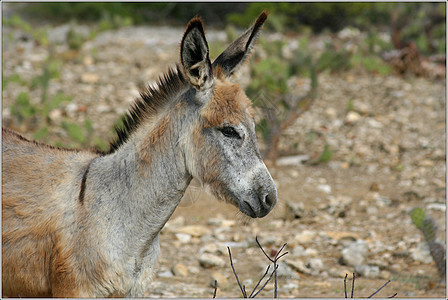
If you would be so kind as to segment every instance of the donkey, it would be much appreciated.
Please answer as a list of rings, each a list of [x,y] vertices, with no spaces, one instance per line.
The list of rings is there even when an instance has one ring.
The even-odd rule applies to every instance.
[[[253,218],[262,218],[272,210],[277,200],[276,186],[260,155],[256,140],[251,103],[240,86],[228,80],[247,58],[267,17],[263,11],[254,24],[211,63],[202,20],[197,16],[189,22],[180,45],[180,63],[173,67],[159,79],[156,85],[147,88],[135,102],[126,117],[124,129],[117,129],[118,138],[112,143],[109,151],[104,153],[61,149],[31,141],[8,129],[2,129],[2,173],[2,216],[3,220],[2,239],[2,274],[3,296],[62,297],[142,297],[149,285],[160,253],[159,233],[178,205],[191,180],[195,178],[214,196],[239,208],[241,212]]]

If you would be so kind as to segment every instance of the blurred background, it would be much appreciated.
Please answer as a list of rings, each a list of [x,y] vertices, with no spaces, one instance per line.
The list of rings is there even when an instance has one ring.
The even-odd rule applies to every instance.
[[[48,3],[2,3],[2,124],[32,139],[62,147],[108,150],[110,141],[115,138],[115,128],[123,125],[122,116],[143,89],[179,60],[179,45],[185,26],[192,17],[199,15],[204,21],[212,60],[266,9],[271,13],[251,59],[239,72],[234,80],[244,87],[256,110],[256,126],[261,151],[279,188],[280,204],[267,218],[248,222],[227,206],[211,199],[193,184],[162,235],[162,255],[160,267],[149,296],[209,297],[214,293],[209,281],[219,278],[218,296],[238,297],[239,292],[228,264],[226,245],[231,244],[247,286],[254,286],[267,264],[254,242],[255,234],[272,253],[287,241],[289,249],[279,279],[279,297],[342,297],[344,274],[358,273],[357,297],[367,297],[388,280],[393,282],[378,295],[444,297],[446,205],[446,2],[376,3]],[[213,255],[226,262],[212,266],[202,263],[193,253]],[[272,288],[269,284],[261,296],[272,297]],[[203,229],[190,231],[193,225]]]

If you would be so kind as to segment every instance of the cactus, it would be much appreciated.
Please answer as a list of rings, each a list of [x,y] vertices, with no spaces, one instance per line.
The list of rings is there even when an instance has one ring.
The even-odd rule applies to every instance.
[[[429,247],[431,255],[434,261],[438,271],[441,280],[445,280],[446,276],[446,257],[445,246],[440,243],[436,241],[436,235],[437,227],[435,223],[431,217],[427,216],[424,209],[420,208],[416,208],[411,211],[411,217],[412,221],[417,228],[421,230]]]

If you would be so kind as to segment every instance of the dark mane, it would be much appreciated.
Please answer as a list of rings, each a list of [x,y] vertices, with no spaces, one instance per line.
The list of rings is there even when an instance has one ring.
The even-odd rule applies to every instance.
[[[140,97],[135,100],[130,109],[123,117],[123,127],[114,126],[118,137],[110,144],[110,148],[108,153],[113,153],[122,145],[127,141],[129,137],[141,123],[145,119],[156,114],[161,108],[166,106],[169,102],[169,99],[174,97],[187,83],[184,77],[181,67],[177,64],[175,68],[170,68],[167,73],[166,73],[159,78],[157,82],[153,87],[148,85],[145,91],[140,92]]]

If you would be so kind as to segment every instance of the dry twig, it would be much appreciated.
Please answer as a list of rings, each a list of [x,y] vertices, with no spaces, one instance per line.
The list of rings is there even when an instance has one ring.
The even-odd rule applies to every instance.
[[[274,287],[274,298],[277,298],[277,272],[278,266],[277,261],[282,257],[287,254],[288,254],[288,252],[282,253],[284,254],[279,255],[287,244],[288,243],[284,243],[282,247],[277,252],[274,258],[275,259],[270,258],[264,250],[260,243],[259,242],[257,236],[256,238],[256,242],[264,254],[274,265],[274,271],[273,271],[275,276]]]
[[[217,288],[217,281],[215,278],[214,283],[214,289],[213,298],[216,298]]]
[[[244,298],[247,298],[247,295],[244,288],[242,287],[236,272],[234,267],[233,264],[230,248],[231,247],[227,247],[229,254],[230,261],[232,269],[238,284]]]
[[[391,280],[389,280],[376,291],[368,297],[366,298],[371,298],[384,288],[387,284],[389,284]],[[351,294],[351,298],[355,297],[354,296],[354,289],[355,277],[355,273],[353,273],[352,286]],[[346,274],[344,280],[344,288],[345,298],[349,298],[347,296],[347,291],[346,282],[348,274]],[[398,295],[397,294],[396,292],[395,294],[387,298],[393,298]]]

